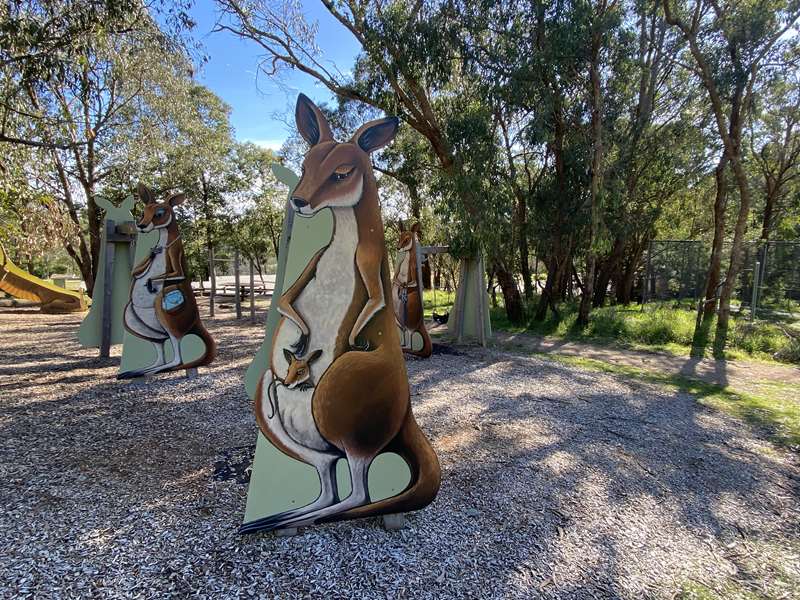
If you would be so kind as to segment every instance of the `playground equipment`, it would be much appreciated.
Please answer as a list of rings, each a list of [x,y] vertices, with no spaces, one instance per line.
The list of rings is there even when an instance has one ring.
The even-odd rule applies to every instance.
[[[424,323],[422,287],[422,261],[418,236],[420,228],[419,223],[415,223],[410,230],[406,231],[401,220],[399,224],[401,232],[398,244],[398,262],[392,283],[392,297],[395,316],[400,333],[401,346],[404,352],[425,358],[432,354],[432,343]]]
[[[25,299],[40,303],[40,309],[42,313],[58,314],[87,311],[87,301],[83,292],[71,291],[43,280],[17,267],[8,256],[4,247],[0,243],[0,290],[1,290],[16,298]]]
[[[100,347],[100,358],[108,358],[110,354],[110,346],[123,343],[125,330],[123,322],[124,311],[129,298],[131,283],[131,273],[134,256],[136,236],[136,228],[131,211],[136,200],[130,196],[118,207],[103,198],[97,198],[96,203],[105,211],[99,259],[100,269],[94,285],[92,307],[80,326],[78,336],[80,344],[85,347]]]
[[[294,530],[299,526],[374,515],[389,515],[422,508],[434,498],[439,488],[440,470],[436,455],[411,414],[409,386],[394,316],[386,303],[392,291],[375,180],[368,154],[390,142],[397,131],[398,119],[386,118],[364,124],[347,144],[334,142],[326,118],[308,98],[300,94],[296,110],[297,127],[311,147],[305,159],[303,177],[299,180],[285,169],[275,169],[276,175],[291,186],[280,250],[276,286],[268,319],[265,342],[247,373],[247,389],[255,398],[255,411],[260,430],[271,444],[259,437],[242,533],[279,529]],[[308,385],[290,387],[301,376]]]
[[[128,379],[173,370],[186,369],[189,376],[197,372],[193,370],[212,362],[216,354],[216,346],[211,336],[202,324],[187,269],[182,243],[173,209],[185,200],[183,194],[174,194],[164,202],[157,202],[151,190],[141,184],[137,187],[139,198],[145,203],[142,219],[136,224],[139,232],[136,249],[136,265],[132,272],[133,281],[130,290],[130,298],[124,312],[125,334],[119,379]],[[192,338],[196,341],[192,344],[188,341]]]

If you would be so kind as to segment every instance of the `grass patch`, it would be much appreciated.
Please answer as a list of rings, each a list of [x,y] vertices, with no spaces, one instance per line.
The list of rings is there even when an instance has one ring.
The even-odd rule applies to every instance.
[[[524,331],[544,336],[551,336],[574,341],[587,341],[603,344],[618,344],[632,348],[664,350],[679,355],[687,355],[691,352],[696,314],[692,308],[662,305],[634,306],[610,306],[597,308],[592,311],[588,327],[582,330],[576,327],[577,303],[561,305],[559,318],[550,313],[544,321],[535,321],[530,317],[526,324],[516,325],[509,322],[503,307],[493,308],[491,312],[492,323],[495,328],[517,333]],[[777,359],[782,362],[800,362],[800,342],[790,340],[778,324],[764,321],[751,322],[746,318],[731,316],[729,334],[724,357],[730,359],[752,358],[773,362]],[[710,331],[713,338],[715,323],[711,323]]]
[[[609,373],[627,378],[670,387],[696,396],[700,403],[724,412],[768,432],[772,441],[778,445],[794,451],[800,450],[800,403],[783,396],[786,388],[777,383],[773,392],[759,395],[742,393],[723,386],[704,382],[676,374],[665,374],[629,366],[613,364],[594,359],[549,354],[535,353],[537,356],[588,370]]]
[[[435,295],[435,304],[434,301],[434,294],[433,290],[425,290],[423,300],[423,313],[425,318],[431,319],[435,307],[437,314],[451,312],[455,301],[456,292],[449,292],[437,289]]]

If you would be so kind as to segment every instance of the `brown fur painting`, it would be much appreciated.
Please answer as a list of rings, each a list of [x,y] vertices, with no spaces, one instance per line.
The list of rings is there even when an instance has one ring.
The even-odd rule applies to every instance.
[[[392,289],[377,190],[370,154],[392,141],[399,125],[397,118],[384,118],[364,124],[347,142],[336,142],[322,112],[305,96],[300,94],[296,107],[296,122],[302,136],[311,146],[303,162],[303,173],[289,201],[296,218],[310,217],[322,211],[331,211],[334,223],[332,237],[310,260],[296,281],[282,294],[277,303],[280,320],[273,336],[268,368],[259,383],[255,401],[255,413],[260,430],[271,443],[288,456],[316,468],[320,483],[320,496],[307,505],[245,523],[239,530],[244,533],[304,526],[325,522],[421,509],[432,501],[440,486],[440,467],[435,453],[412,415],[408,379],[390,299]],[[367,484],[370,465],[380,453],[397,453],[408,465],[412,479],[399,494],[372,502]],[[352,491],[347,497],[340,497],[336,474],[337,462],[344,459],[348,466]]]
[[[144,205],[142,217],[136,224],[140,234],[158,231],[158,240],[147,257],[133,268],[129,301],[124,310],[124,324],[127,331],[136,337],[152,342],[156,350],[156,360],[147,367],[120,373],[117,379],[129,379],[153,374],[165,371],[187,369],[210,364],[216,356],[216,344],[201,322],[190,279],[187,275],[186,259],[176,217],[173,208],[184,201],[184,194],[173,194],[163,202],[158,202],[150,189],[140,183],[137,194]],[[201,358],[187,362],[182,361],[181,340],[188,334],[198,335],[206,348]],[[167,361],[165,349],[168,343],[172,351],[172,358]]]
[[[420,225],[416,223],[406,231],[401,220],[400,225],[401,230],[397,248],[398,252],[398,261],[392,283],[392,297],[396,321],[400,332],[401,346],[404,352],[423,358],[429,357],[432,352],[432,343],[424,322],[423,307],[423,293],[419,279],[418,253]]]

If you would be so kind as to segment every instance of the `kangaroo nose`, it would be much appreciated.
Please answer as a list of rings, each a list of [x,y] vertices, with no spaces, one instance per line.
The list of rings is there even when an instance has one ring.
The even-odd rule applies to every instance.
[[[292,202],[294,206],[298,209],[302,208],[308,205],[308,202],[302,198],[298,197],[292,197]]]

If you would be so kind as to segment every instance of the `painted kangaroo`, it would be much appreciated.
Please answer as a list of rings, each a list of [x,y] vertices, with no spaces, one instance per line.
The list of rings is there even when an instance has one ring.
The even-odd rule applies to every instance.
[[[418,274],[417,251],[419,231],[419,223],[415,223],[410,230],[406,231],[401,220],[400,225],[401,232],[398,244],[398,263],[392,283],[392,296],[395,315],[400,332],[403,351],[424,358],[429,357],[432,352],[432,343],[424,323],[422,295]]]
[[[391,293],[388,264],[376,185],[369,154],[393,140],[399,123],[396,118],[384,118],[364,124],[347,143],[336,143],[323,113],[302,93],[296,105],[296,121],[301,134],[311,147],[304,160],[303,173],[290,201],[297,217],[310,216],[324,210],[331,210],[335,225],[331,239],[309,262],[297,281],[284,292],[277,305],[281,318],[273,338],[270,366],[260,382],[254,409],[261,432],[281,451],[316,468],[322,488],[319,497],[309,505],[247,523],[239,530],[243,533],[420,509],[432,501],[440,486],[440,469],[437,457],[411,413],[408,381],[393,314],[386,302]],[[373,459],[383,452],[396,452],[408,463],[412,480],[401,493],[386,499],[372,502],[368,490],[368,472]],[[321,352],[310,367],[313,384],[291,388],[284,386],[293,357],[304,356],[309,347]],[[353,492],[342,500],[338,494],[335,467],[341,457],[348,462]]]
[[[138,186],[138,196],[145,204],[142,217],[136,225],[142,234],[155,230],[159,232],[158,242],[152,249],[149,256],[133,269],[130,297],[124,313],[125,328],[135,336],[153,342],[157,353],[156,362],[144,369],[120,373],[117,378],[127,379],[170,370],[186,369],[209,364],[217,354],[215,342],[201,322],[190,280],[186,275],[186,260],[173,208],[183,202],[184,194],[174,194],[162,203],[157,202],[151,190],[142,184]],[[181,338],[189,334],[194,334],[201,338],[205,346],[205,354],[198,359],[187,363],[183,362],[180,345]],[[172,347],[173,357],[168,363],[165,358],[165,346],[168,341]]]

